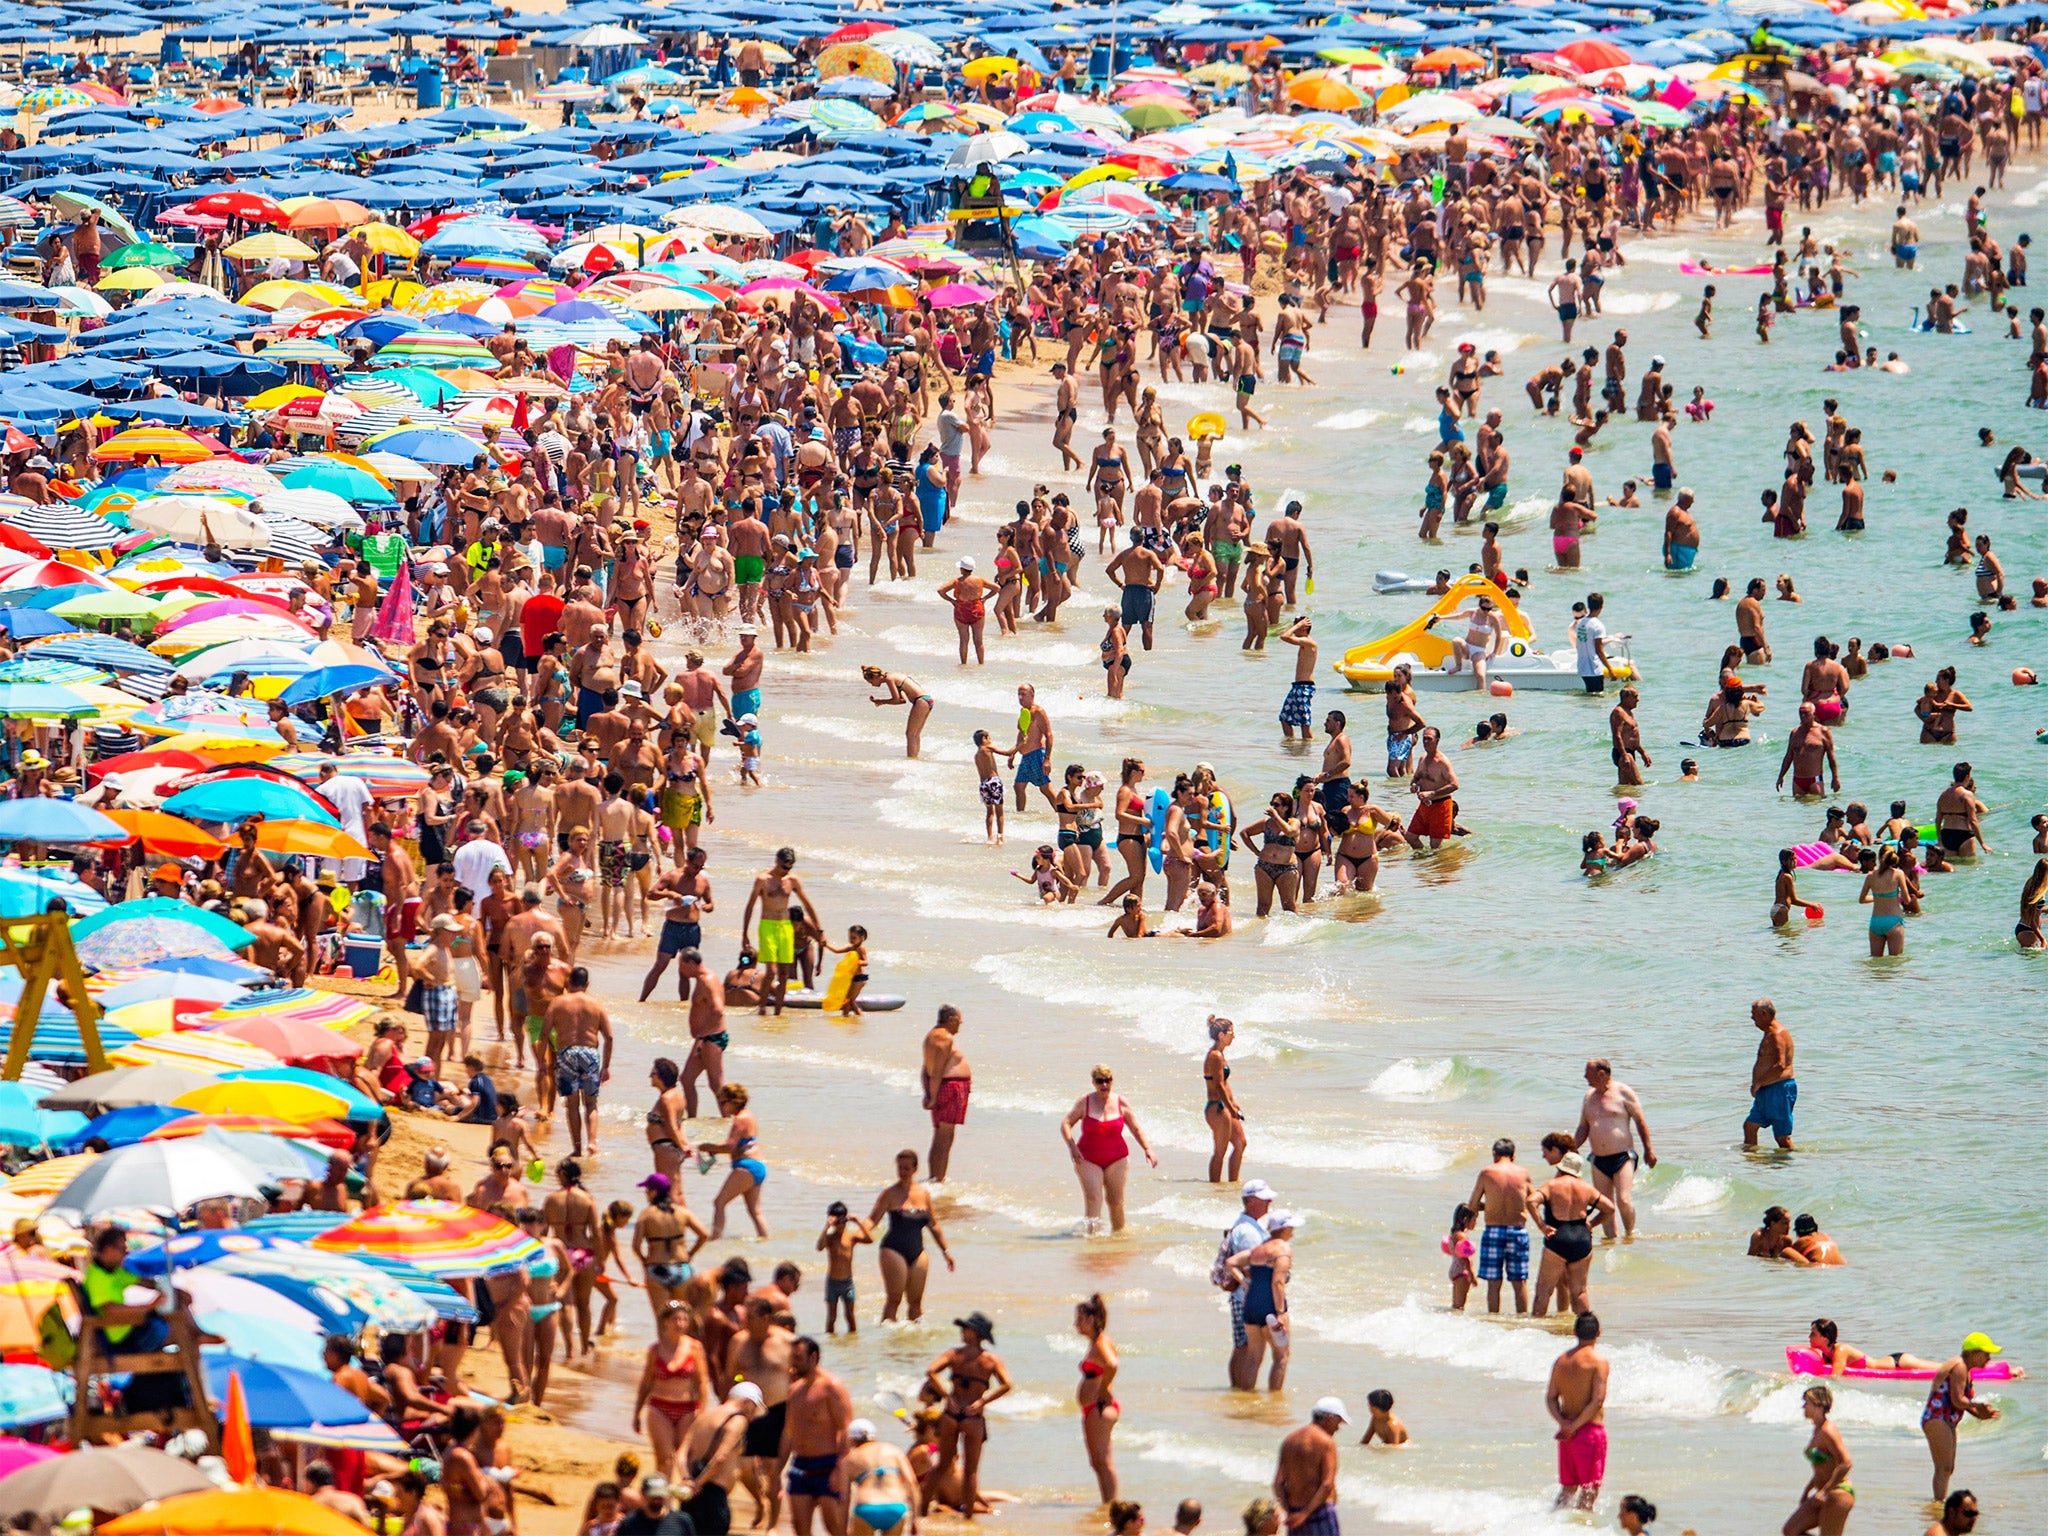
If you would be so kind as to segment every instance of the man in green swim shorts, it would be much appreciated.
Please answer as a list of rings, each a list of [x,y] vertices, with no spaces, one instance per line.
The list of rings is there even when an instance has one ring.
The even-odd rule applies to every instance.
[[[759,1016],[780,1015],[796,960],[794,926],[789,912],[793,901],[801,907],[814,927],[824,929],[821,917],[793,873],[797,855],[792,847],[778,849],[773,869],[757,877],[750,892],[742,918],[741,947],[753,949],[769,974],[758,1011]],[[749,941],[757,903],[760,909],[758,944]]]
[[[535,933],[519,971],[521,995],[513,1000],[523,1013],[526,1036],[532,1047],[536,1073],[536,1097],[541,1114],[552,1113],[554,1093],[554,1063],[544,1021],[550,1004],[567,990],[571,967],[557,959],[554,934],[544,931]]]

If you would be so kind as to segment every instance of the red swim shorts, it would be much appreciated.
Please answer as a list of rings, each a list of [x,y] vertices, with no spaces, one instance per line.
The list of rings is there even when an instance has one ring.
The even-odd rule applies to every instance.
[[[1559,1483],[1565,1489],[1598,1488],[1604,1480],[1608,1446],[1607,1433],[1603,1423],[1593,1423],[1584,1426],[1569,1438],[1558,1441]]]
[[[1794,775],[1794,794],[1804,796],[1818,796],[1824,794],[1822,780],[1818,777],[1808,778]]]
[[[1454,823],[1453,802],[1449,799],[1418,805],[1407,830],[1412,837],[1443,839],[1453,835]]]
[[[971,1078],[950,1078],[942,1081],[935,1097],[931,1114],[934,1125],[965,1125],[971,1091]]]
[[[393,939],[402,944],[407,943],[419,934],[419,918],[422,907],[421,898],[414,897],[406,900],[387,924],[387,937]]]

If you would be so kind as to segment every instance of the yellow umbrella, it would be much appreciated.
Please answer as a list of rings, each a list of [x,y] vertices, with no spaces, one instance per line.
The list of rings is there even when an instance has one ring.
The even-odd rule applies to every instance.
[[[222,763],[263,761],[284,751],[283,741],[263,741],[199,732],[186,732],[159,741],[156,746],[204,754]]]
[[[897,75],[895,63],[879,50],[864,42],[848,42],[829,46],[818,55],[817,66],[820,78],[826,80],[847,75],[858,74],[885,84],[895,85]]]
[[[1250,79],[1252,72],[1246,65],[1232,61],[1220,60],[1201,65],[1189,72],[1187,78],[1191,81],[1203,84],[1220,85],[1236,85]]]
[[[1013,74],[1022,67],[1017,59],[1001,56],[986,56],[968,62],[961,71],[963,78],[972,81]]]
[[[156,269],[144,267],[128,267],[105,273],[94,285],[97,289],[105,291],[126,291],[145,292],[163,285],[169,280]]]
[[[1117,180],[1128,181],[1136,178],[1137,172],[1130,167],[1105,163],[1091,167],[1065,182],[1062,191],[1071,191],[1087,185],[1106,180]]]
[[[107,1011],[103,1022],[141,1036],[154,1036],[175,1030],[177,1021],[171,1009],[176,999],[162,998],[127,1005]]]
[[[5,1182],[6,1193],[19,1197],[48,1199],[60,1191],[100,1155],[95,1152],[87,1152],[52,1159],[32,1165]]]
[[[771,64],[787,64],[795,62],[794,55],[784,46],[764,38],[758,38],[753,40],[756,47],[760,50],[765,61]]]
[[[317,251],[306,243],[288,234],[267,231],[248,236],[224,248],[223,254],[234,259],[265,260],[280,258],[304,260],[317,257]]]
[[[275,410],[298,399],[321,397],[325,392],[312,387],[298,384],[284,384],[262,392],[245,402],[247,408],[254,411],[268,411]]]
[[[345,1117],[350,1107],[347,1099],[299,1082],[226,1080],[193,1089],[172,1101],[172,1106],[207,1113],[260,1114],[301,1124],[314,1119]]]
[[[286,1489],[255,1486],[239,1487],[175,1496],[105,1523],[99,1528],[108,1536],[361,1536],[361,1527],[306,1495]]]
[[[288,307],[297,307],[317,309],[355,306],[360,300],[359,294],[334,284],[308,279],[274,279],[256,285],[240,296],[239,303],[275,311]],[[251,240],[272,237],[258,236]]]
[[[359,226],[351,232],[351,236],[365,238],[372,253],[400,256],[409,259],[417,255],[420,247],[419,241],[403,228],[382,221]]]

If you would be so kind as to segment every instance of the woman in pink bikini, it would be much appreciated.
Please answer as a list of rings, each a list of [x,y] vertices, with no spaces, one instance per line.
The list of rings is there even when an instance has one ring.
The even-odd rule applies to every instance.
[[[712,1398],[706,1357],[698,1340],[689,1333],[691,1314],[687,1303],[672,1300],[659,1315],[657,1340],[648,1347],[633,1414],[633,1427],[640,1430],[643,1411],[652,1457],[651,1473],[671,1477],[680,1448],[686,1443],[697,1411]]]
[[[1083,1189],[1087,1221],[1091,1233],[1098,1230],[1106,1197],[1112,1232],[1121,1232],[1125,1225],[1124,1197],[1129,1155],[1125,1135],[1127,1129],[1154,1168],[1159,1164],[1128,1102],[1113,1090],[1113,1073],[1106,1065],[1097,1065],[1092,1071],[1093,1090],[1079,1099],[1063,1120],[1060,1129]]]

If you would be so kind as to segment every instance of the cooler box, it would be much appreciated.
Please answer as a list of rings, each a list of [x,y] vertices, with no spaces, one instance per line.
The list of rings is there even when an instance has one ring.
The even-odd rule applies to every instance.
[[[364,938],[352,935],[344,939],[343,950],[345,963],[351,976],[357,979],[367,979],[375,976],[383,967],[383,946],[380,938]]]

